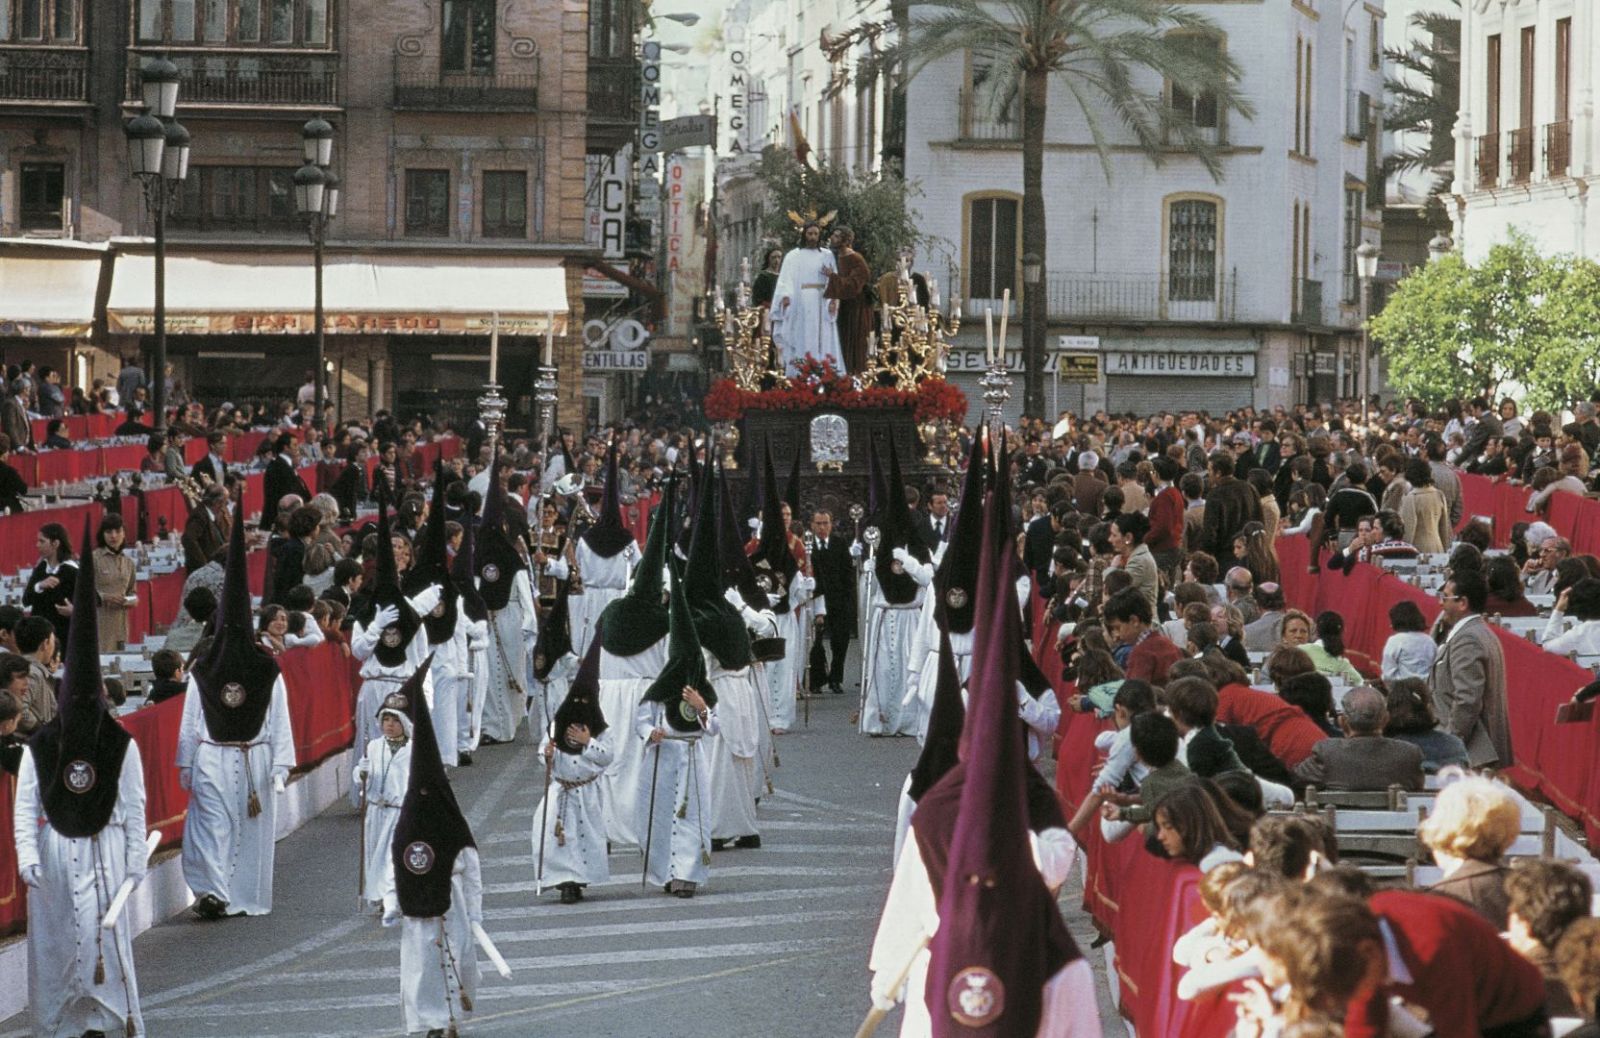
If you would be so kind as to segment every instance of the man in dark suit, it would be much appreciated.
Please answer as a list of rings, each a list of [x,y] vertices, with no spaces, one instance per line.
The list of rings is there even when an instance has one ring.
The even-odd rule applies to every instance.
[[[1251,467],[1264,469],[1274,477],[1281,465],[1281,451],[1277,438],[1278,430],[1276,422],[1268,417],[1257,422],[1256,426],[1259,442],[1254,451],[1254,463]]]
[[[280,500],[289,495],[297,495],[302,502],[310,500],[312,496],[304,481],[299,477],[296,468],[297,440],[292,433],[285,432],[279,435],[273,443],[273,456],[264,473],[264,501],[260,522],[260,529],[273,530]]]
[[[185,555],[185,572],[192,573],[208,563],[213,555],[227,544],[231,520],[227,490],[218,483],[207,487],[186,521],[181,539]]]
[[[1073,501],[1078,511],[1091,515],[1099,515],[1102,498],[1108,486],[1107,481],[1098,473],[1099,455],[1093,451],[1086,450],[1079,453],[1076,460],[1077,474],[1073,481]]]
[[[931,553],[937,554],[941,545],[948,541],[954,526],[954,516],[950,507],[948,492],[942,487],[937,486],[930,491],[927,511],[915,513],[913,521],[918,535]]]
[[[13,381],[10,386],[10,393],[0,405],[0,431],[10,439],[13,450],[33,449],[32,425],[25,402],[26,384],[20,378]]]
[[[1466,743],[1471,767],[1508,767],[1514,762],[1508,712],[1505,660],[1498,639],[1481,615],[1489,593],[1484,577],[1474,570],[1457,571],[1444,585],[1439,596],[1442,618],[1451,625],[1435,660],[1429,682],[1441,727]]]
[[[1231,558],[1234,539],[1248,521],[1261,521],[1260,496],[1247,484],[1234,476],[1234,458],[1225,452],[1219,451],[1209,457],[1210,485],[1206,491],[1203,524],[1203,549],[1217,559]]]
[[[1478,397],[1473,399],[1468,406],[1477,420],[1456,460],[1456,466],[1464,467],[1476,460],[1491,439],[1501,438],[1504,434],[1502,421],[1493,411],[1486,398]]]
[[[816,584],[815,599],[817,634],[814,638],[810,658],[811,687],[817,691],[825,687],[835,694],[843,694],[844,666],[849,644],[857,623],[856,576],[849,551],[850,539],[834,532],[831,513],[820,509],[812,515],[810,560]]]
[[[1340,722],[1346,737],[1341,739],[1326,739],[1314,745],[1312,755],[1295,767],[1297,778],[1329,790],[1382,791],[1395,784],[1410,792],[1424,788],[1423,751],[1413,743],[1385,737],[1382,733],[1389,719],[1384,695],[1370,686],[1358,686],[1345,694],[1342,703],[1343,713]]]
[[[194,464],[190,470],[190,477],[200,482],[202,476],[207,477],[213,483],[221,487],[227,470],[224,455],[226,436],[222,431],[212,431],[207,436],[207,454]]]

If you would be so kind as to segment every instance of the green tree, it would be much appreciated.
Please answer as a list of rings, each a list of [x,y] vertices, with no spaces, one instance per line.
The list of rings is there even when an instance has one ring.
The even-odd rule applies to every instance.
[[[911,11],[908,31],[886,56],[886,63],[911,80],[933,61],[972,50],[993,58],[993,97],[1003,106],[1020,94],[1023,172],[1022,249],[1047,268],[1047,235],[1043,183],[1044,133],[1051,82],[1061,84],[1084,120],[1108,180],[1112,172],[1110,157],[1115,140],[1108,122],[1119,125],[1156,164],[1175,154],[1195,155],[1214,180],[1223,175],[1218,149],[1187,113],[1139,84],[1153,79],[1174,86],[1193,98],[1214,98],[1219,121],[1233,113],[1249,118],[1252,109],[1238,91],[1239,69],[1218,42],[1223,34],[1210,19],[1164,0],[920,0]],[[1043,415],[1047,302],[1044,291],[1023,292],[1024,411]]]
[[[1418,134],[1418,143],[1385,156],[1385,171],[1391,173],[1416,169],[1434,171],[1437,176],[1429,195],[1435,197],[1447,188],[1453,171],[1455,155],[1454,131],[1460,99],[1460,43],[1461,35],[1460,0],[1450,0],[1454,11],[1423,11],[1412,14],[1408,26],[1413,32],[1410,47],[1386,49],[1386,57],[1395,74],[1386,79],[1385,130]]]
[[[921,243],[917,214],[909,202],[918,192],[893,170],[881,174],[855,172],[839,164],[825,163],[814,169],[800,164],[789,151],[770,147],[763,153],[758,175],[767,188],[770,204],[764,218],[764,235],[789,247],[797,241],[797,230],[787,214],[837,213],[831,226],[848,225],[855,233],[855,246],[875,273],[892,268],[901,250]],[[759,256],[751,260],[759,265]]]
[[[1431,402],[1480,395],[1520,394],[1530,408],[1559,408],[1591,390],[1600,374],[1600,264],[1570,256],[1542,257],[1524,235],[1513,235],[1509,241],[1494,246],[1480,266],[1469,266],[1454,253],[1413,272],[1399,284],[1384,310],[1370,321],[1371,334],[1389,360],[1389,382],[1400,395],[1418,397]]]

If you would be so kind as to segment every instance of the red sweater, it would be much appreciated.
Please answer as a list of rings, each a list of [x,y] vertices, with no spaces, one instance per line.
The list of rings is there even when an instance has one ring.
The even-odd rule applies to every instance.
[[[1181,491],[1170,485],[1155,496],[1147,510],[1151,528],[1144,541],[1152,552],[1169,551],[1180,547],[1182,543],[1186,503]]]
[[[1183,650],[1158,631],[1153,632],[1133,647],[1123,671],[1126,678],[1142,680],[1158,686],[1166,683],[1170,666],[1186,656]]]
[[[1285,701],[1275,694],[1232,683],[1219,690],[1217,721],[1221,723],[1246,725],[1254,729],[1266,744],[1271,753],[1290,769],[1310,757],[1317,742],[1327,738],[1327,734],[1299,708]]]
[[[1474,909],[1449,897],[1408,891],[1384,891],[1368,901],[1375,914],[1389,925],[1412,983],[1392,982],[1365,1004],[1351,1003],[1345,1019],[1345,1038],[1376,1038],[1387,1033],[1388,995],[1396,995],[1425,1009],[1437,1034],[1451,1038],[1479,1038],[1483,1029],[1522,1021],[1534,1015],[1544,1005],[1545,985],[1539,968],[1512,949]]]

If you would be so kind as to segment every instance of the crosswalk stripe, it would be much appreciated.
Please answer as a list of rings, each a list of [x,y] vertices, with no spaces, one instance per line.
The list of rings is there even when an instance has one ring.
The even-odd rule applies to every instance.
[[[888,869],[864,866],[791,866],[734,866],[717,870],[712,873],[712,883],[718,878],[771,877],[793,878],[873,875],[884,873]],[[537,888],[533,880],[510,883],[485,884],[483,890],[485,896],[492,895],[532,892]],[[590,884],[591,888],[640,884],[641,873],[614,875],[606,883]],[[708,892],[714,897],[714,887],[708,887]]]

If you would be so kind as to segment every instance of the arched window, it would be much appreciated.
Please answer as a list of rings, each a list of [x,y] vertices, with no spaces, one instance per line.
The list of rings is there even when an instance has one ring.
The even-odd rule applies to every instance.
[[[1220,204],[1212,198],[1190,198],[1170,200],[1167,207],[1168,299],[1172,301],[1211,301],[1217,298],[1217,272],[1220,265]]]

